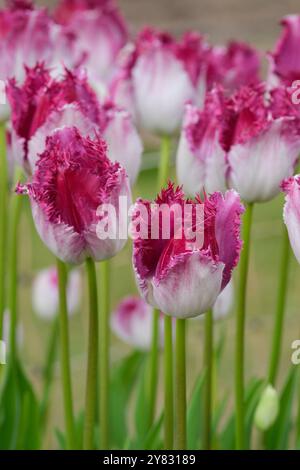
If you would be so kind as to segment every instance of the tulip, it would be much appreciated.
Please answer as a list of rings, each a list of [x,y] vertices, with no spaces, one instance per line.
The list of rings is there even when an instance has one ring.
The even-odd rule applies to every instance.
[[[274,51],[270,53],[270,75],[271,73],[270,81],[274,83],[278,82],[280,80],[284,82],[288,85],[291,85],[294,80],[298,80],[300,75],[299,40],[300,42],[300,15],[288,15],[281,20],[281,24],[283,29],[279,38],[275,46]]]
[[[257,86],[243,88],[228,101],[224,119],[223,142],[223,147],[226,151],[229,166],[228,179],[229,186],[238,191],[243,199],[248,203],[269,201],[280,192],[280,184],[283,179],[292,175],[296,164],[300,148],[300,134],[299,119],[288,114],[282,109],[280,115],[272,113],[272,100],[268,102],[265,93],[264,85],[261,84]]]
[[[183,115],[185,102],[189,100],[200,100],[205,80],[204,69],[204,58],[206,47],[201,37],[195,33],[188,33],[177,43],[174,38],[167,33],[158,32],[150,28],[145,28],[140,34],[133,48],[125,56],[124,63],[119,72],[115,77],[112,86],[112,93],[113,99],[122,106],[126,106],[131,110],[142,127],[152,132],[168,135],[172,134],[179,128]]]
[[[180,238],[174,230],[178,221],[176,216],[170,228],[170,239],[162,239],[162,225],[159,226],[160,234],[159,239],[150,239],[137,236],[134,240],[134,248],[133,261],[137,282],[141,293],[147,302],[169,315],[179,318],[186,318],[198,316],[212,307],[219,293],[223,290],[230,280],[232,270],[238,262],[241,246],[239,235],[240,217],[244,209],[235,190],[227,191],[223,197],[221,193],[215,193],[203,201],[199,199],[194,202],[189,201],[185,204],[184,194],[182,190],[169,183],[168,187],[162,191],[156,200],[156,204],[149,218],[154,222],[159,219],[160,207],[174,207],[176,203],[185,213],[189,205],[195,212],[199,206],[203,212],[201,220],[191,223],[192,227],[204,235],[202,246],[191,247],[187,240],[186,235]],[[142,217],[140,224],[144,233],[148,234],[147,230],[151,230],[151,221],[145,221]],[[140,205],[150,208],[149,201],[139,200],[136,206],[139,211]],[[182,224],[188,223],[188,219],[183,219]],[[177,230],[183,230],[181,224]]]
[[[144,300],[137,296],[131,296],[123,299],[112,314],[111,321],[112,331],[121,339],[127,343],[141,350],[150,350],[152,335],[152,309]],[[163,331],[163,318],[160,316],[160,345],[162,345],[163,337],[162,335]]]
[[[57,23],[62,25],[68,34],[76,37],[76,48],[78,56],[84,57],[84,65],[88,72],[89,78],[96,88],[101,80],[106,82],[110,79],[113,72],[116,58],[121,48],[126,44],[127,38],[127,28],[124,20],[119,11],[112,0],[61,0],[56,8],[54,12],[54,18]]]
[[[129,178],[131,185],[133,185],[137,178],[141,167],[141,159],[143,151],[143,145],[140,137],[134,125],[132,118],[128,112],[115,106],[114,104],[109,103],[103,106],[103,110],[105,113],[105,122],[103,123],[102,130],[103,136],[108,146],[108,157],[114,162],[119,162],[125,169]]]
[[[243,43],[233,41],[225,46],[218,46],[212,47],[208,55],[207,62],[207,86],[209,90],[217,84],[221,84],[229,95],[242,86],[249,85],[259,82],[260,60],[259,52],[248,45]]]
[[[282,188],[286,196],[285,195],[284,217],[284,221],[287,228],[290,242],[295,256],[298,262],[300,263],[300,219],[299,215],[300,199],[300,174],[283,181]]]
[[[32,291],[32,302],[35,313],[40,317],[46,320],[52,320],[58,312],[59,303],[58,282],[58,278],[57,269],[54,267],[50,267],[42,270],[38,273],[34,280]],[[71,315],[77,311],[79,305],[81,285],[80,276],[80,272],[77,270],[72,270],[69,274],[67,288],[67,298],[68,314]]]
[[[46,141],[46,150],[39,156],[32,182],[26,185],[18,187],[18,192],[28,194],[31,202],[34,221],[38,232],[43,241],[58,258],[67,263],[78,264],[89,258],[99,261],[110,258],[123,248],[126,240],[120,239],[116,233],[115,239],[100,239],[96,232],[98,223],[101,215],[97,210],[101,204],[110,204],[118,211],[119,195],[130,199],[130,191],[127,177],[124,169],[117,163],[112,163],[107,157],[106,143],[97,136],[94,141],[88,137],[83,137],[77,128],[65,128],[53,133]],[[117,215],[117,221],[124,225],[124,215],[121,210]],[[109,219],[109,223],[116,223]]]
[[[51,20],[47,13],[46,9],[35,9],[31,1],[21,1],[16,0],[7,2],[7,8],[0,11],[0,34],[1,38],[0,47],[1,58],[0,71],[0,75],[2,79],[6,79],[15,75],[20,81],[24,76],[24,69],[23,65],[34,66],[38,60],[48,62],[52,54],[51,27]]]
[[[277,391],[271,385],[267,385],[263,391],[256,409],[254,417],[254,422],[256,426],[259,430],[264,432],[268,430],[272,426],[276,420],[278,415],[280,406],[279,397]]]
[[[192,196],[205,190],[209,193],[216,191],[224,192],[226,189],[226,154],[222,146],[221,137],[221,127],[220,123],[224,109],[224,100],[220,91],[216,89],[208,94],[205,101],[204,109],[202,110],[191,104],[186,105],[186,109],[177,154],[177,175],[179,183],[183,185],[184,191],[188,194]]]
[[[112,103],[107,103],[101,106],[94,92],[88,84],[86,75],[81,72],[73,73],[66,69],[60,80],[51,77],[50,70],[39,64],[32,69],[26,68],[26,79],[20,87],[14,79],[10,80],[7,87],[7,92],[12,111],[12,126],[9,149],[10,155],[22,165],[26,172],[30,174],[34,172],[38,157],[45,149],[46,139],[53,131],[66,126],[74,126],[78,128],[83,136],[93,136],[97,133],[101,133],[108,144],[108,157],[114,162],[118,161],[124,166],[133,184],[140,169],[141,155],[143,150],[141,140],[129,115],[123,110],[118,108]]]

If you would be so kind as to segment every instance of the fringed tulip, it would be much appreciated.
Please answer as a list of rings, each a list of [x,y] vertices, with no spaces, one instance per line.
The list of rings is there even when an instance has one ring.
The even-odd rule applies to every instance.
[[[281,22],[283,29],[278,41],[273,52],[270,55],[270,73],[271,75],[270,80],[271,84],[276,82],[275,76],[279,80],[283,81],[287,85],[291,85],[294,80],[299,80],[300,74],[300,59],[299,55],[300,33],[300,15],[290,15],[283,18]]]
[[[134,47],[129,51],[124,60],[124,65],[114,79],[111,88],[113,99],[122,106],[127,107],[133,114],[142,127],[152,132],[160,134],[172,134],[179,128],[183,115],[185,102],[190,100],[197,101],[202,101],[205,90],[205,79],[204,58],[207,48],[201,37],[195,33],[188,33],[177,43],[173,37],[166,33],[156,31],[150,28],[145,28],[140,34]]]
[[[111,319],[111,325],[114,332],[118,337],[130,345],[143,350],[150,350],[152,335],[152,323],[153,309],[141,298],[137,296],[131,296],[123,299],[112,314]],[[163,337],[163,317],[160,317],[160,342],[162,345]]]
[[[59,304],[58,281],[58,276],[56,267],[52,267],[41,270],[34,279],[32,290],[32,302],[35,313],[40,317],[46,320],[52,320],[57,315]],[[79,306],[81,291],[81,279],[79,270],[74,269],[68,273],[68,281],[66,289],[67,298],[68,314],[71,315],[75,313]]]
[[[146,301],[166,314],[179,318],[195,317],[205,312],[212,307],[221,291],[225,288],[231,277],[231,272],[238,262],[241,247],[240,232],[240,220],[243,209],[239,197],[235,191],[227,191],[224,196],[217,192],[202,201],[198,198],[194,201],[186,200],[182,190],[169,183],[168,187],[161,192],[152,207],[149,201],[138,200],[132,218],[132,223],[139,227],[138,232],[133,233],[134,239],[133,262],[137,281],[141,294]],[[157,236],[152,236],[152,227],[158,225]],[[165,225],[170,231],[165,233]]]
[[[183,188],[186,193],[192,196],[205,190],[209,193],[216,191],[224,192],[226,188],[226,154],[220,141],[221,135],[221,127],[220,123],[224,109],[224,100],[221,92],[216,89],[208,94],[206,99],[203,111],[191,104],[186,105],[186,109],[177,155],[177,175],[179,183],[183,185]]]
[[[127,216],[119,205],[119,197],[123,196],[128,204],[130,197],[129,181],[124,169],[117,163],[113,163],[108,159],[106,145],[97,135],[94,140],[87,137],[83,137],[77,129],[67,127],[55,132],[47,138],[45,151],[40,155],[33,178],[31,183],[17,188],[17,192],[28,194],[31,202],[33,217],[37,230],[41,238],[51,251],[60,259],[65,262],[76,264],[81,263],[89,257],[97,261],[107,259],[115,255],[125,245],[126,239],[121,237],[119,228],[127,224]],[[97,225],[103,220],[110,228],[106,238]],[[112,207],[115,211],[101,210],[103,205]]]
[[[76,36],[76,47],[78,55],[85,57],[84,64],[87,70],[89,78],[96,88],[98,88],[98,82],[109,80],[114,69],[116,58],[120,50],[127,43],[127,28],[124,20],[116,6],[113,0],[61,0],[54,12],[54,18],[58,23],[63,25],[64,29],[71,35]]]
[[[141,140],[129,114],[110,103],[101,106],[98,101],[97,96],[89,85],[85,73],[81,72],[73,73],[65,68],[64,74],[59,80],[51,77],[50,71],[42,65],[38,65],[32,69],[26,68],[26,79],[20,87],[14,79],[10,80],[7,87],[8,98],[12,109],[12,124],[10,152],[29,174],[33,172],[39,155],[44,151],[46,139],[53,131],[66,126],[74,126],[78,128],[82,135],[92,137],[97,133],[101,133],[108,144],[108,156],[113,161],[118,161],[124,166],[133,184],[139,171],[141,162],[142,146]]]
[[[225,90],[229,95],[242,86],[249,85],[259,82],[260,62],[260,57],[258,51],[246,44],[232,41],[226,46],[218,46],[212,47],[208,55],[207,64],[207,87],[209,90],[216,85],[222,85]]]
[[[276,107],[276,111],[272,112],[273,107],[272,98],[267,98],[264,85],[260,84],[252,87],[244,87],[229,100],[224,114],[223,147],[226,152],[229,167],[228,176],[229,186],[237,190],[245,201],[250,203],[268,201],[279,193],[282,180],[292,175],[300,150],[300,121],[284,108]]]
[[[295,257],[300,264],[300,210],[299,212],[300,204],[300,174],[293,177],[286,180],[282,183],[282,188],[285,194],[284,219],[288,232],[289,236],[290,243],[292,247]]]
[[[0,54],[1,58],[0,65],[0,78],[5,79],[15,76],[18,80],[22,80],[24,76],[24,64],[30,66],[34,66],[37,61],[43,61],[50,62],[52,55],[51,26],[51,20],[45,9],[35,9],[31,1],[18,1],[16,0],[7,2],[7,8],[0,11]]]

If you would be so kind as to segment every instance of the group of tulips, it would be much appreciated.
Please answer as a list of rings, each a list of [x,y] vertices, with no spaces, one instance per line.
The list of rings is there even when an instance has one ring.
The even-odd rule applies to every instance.
[[[282,32],[273,52],[268,53],[269,68],[266,80],[261,77],[262,54],[247,44],[232,42],[225,46],[213,46],[197,32],[187,32],[179,39],[150,27],[144,28],[135,38],[129,37],[127,25],[112,0],[61,0],[52,12],[36,7],[28,0],[13,0],[0,13],[0,79],[6,82],[7,105],[0,105],[2,152],[1,158],[0,247],[0,332],[3,338],[4,311],[9,313],[8,362],[10,367],[18,367],[17,327],[18,319],[18,253],[22,244],[18,236],[22,195],[28,195],[35,227],[41,239],[56,258],[58,267],[43,271],[34,286],[34,308],[47,318],[59,309],[59,333],[66,441],[66,449],[79,447],[75,430],[69,344],[68,310],[72,310],[80,287],[68,285],[77,271],[68,266],[85,263],[88,282],[89,323],[83,441],[83,449],[109,448],[110,352],[110,326],[120,338],[138,348],[149,350],[149,430],[153,423],[157,391],[158,351],[163,344],[164,367],[163,448],[185,449],[187,445],[186,408],[186,320],[205,314],[205,380],[202,448],[213,448],[212,430],[213,318],[224,316],[231,306],[233,269],[239,264],[238,284],[235,288],[236,305],[235,360],[235,448],[245,449],[244,343],[247,281],[252,216],[254,204],[269,201],[282,191],[286,194],[282,240],[284,256],[279,271],[278,306],[274,320],[274,337],[269,373],[256,414],[257,422],[263,421],[265,396],[274,396],[280,352],[287,283],[289,241],[300,264],[300,176],[294,176],[300,151],[300,108],[293,98],[295,80],[300,79],[300,16],[287,16],[282,22]],[[110,318],[110,286],[109,259],[118,255],[127,241],[115,230],[113,237],[104,239],[97,234],[101,205],[112,205],[118,220],[107,220],[114,226],[127,225],[128,213],[120,204],[120,196],[132,204],[132,192],[142,164],[143,144],[141,135],[153,134],[162,140],[154,201],[137,198],[128,217],[133,226],[142,204],[149,217],[140,218],[132,244],[132,262],[140,297],[126,297]],[[202,236],[202,245],[191,245],[184,236],[182,212],[187,205],[191,210],[191,229]],[[169,237],[163,237],[163,207],[179,207],[180,217],[175,214],[170,218]],[[176,148],[176,184],[171,176],[172,148]],[[151,222],[157,220],[159,229],[156,237],[151,237]],[[203,212],[202,224],[198,225],[194,216],[199,207]],[[6,365],[1,376],[1,387],[5,382]]]

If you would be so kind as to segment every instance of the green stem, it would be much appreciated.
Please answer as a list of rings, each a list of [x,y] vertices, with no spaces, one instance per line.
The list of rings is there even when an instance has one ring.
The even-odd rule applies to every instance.
[[[212,411],[212,391],[213,369],[213,314],[211,310],[205,314],[205,331],[204,354],[204,365],[205,375],[204,396],[204,400],[203,402],[204,408],[203,412],[204,420],[203,449],[207,450],[211,450],[211,433]]]
[[[149,392],[148,390],[149,401],[149,429],[153,423],[155,412],[159,367],[158,361],[159,355],[159,316],[160,312],[154,308],[153,314],[152,335],[150,357]],[[166,184],[169,175],[171,140],[169,136],[161,136],[161,144],[159,168],[157,179],[157,191],[160,191],[162,186]]]
[[[152,337],[150,353],[149,362],[149,412],[149,429],[152,425],[154,420],[156,403],[157,388],[158,374],[158,366],[159,344],[159,321],[160,311],[154,308],[153,312],[152,333]]]
[[[83,444],[84,450],[90,450],[94,448],[94,432],[96,416],[97,385],[98,361],[98,305],[96,271],[94,262],[90,257],[86,261],[86,267],[88,280],[89,302],[89,326],[88,349],[88,358],[86,382],[85,420],[84,431]]]
[[[175,362],[176,392],[176,412],[175,416],[176,420],[176,425],[175,446],[176,450],[182,450],[186,449],[186,350],[185,337],[186,319],[176,319],[176,333]]]
[[[66,431],[67,445],[67,449],[74,449],[76,445],[74,422],[71,377],[70,355],[69,334],[67,302],[66,294],[67,274],[66,265],[57,258],[58,285],[59,291],[59,333],[60,345],[61,367],[63,391],[64,407]]]
[[[158,190],[160,191],[162,186],[166,184],[169,177],[170,166],[171,144],[171,138],[168,136],[162,136],[161,139],[160,162],[159,166],[158,179]]]
[[[300,449],[300,370],[298,365],[298,375],[297,379],[298,395],[298,401],[297,405],[298,407],[297,411],[296,424],[296,440],[295,445],[296,443],[296,449]]]
[[[174,412],[173,397],[173,346],[172,323],[172,317],[165,315],[164,320],[164,446],[166,450],[173,450],[173,423],[174,419],[173,416]]]
[[[277,298],[277,304],[275,321],[272,340],[272,346],[269,365],[268,382],[275,386],[276,379],[277,379],[281,350],[283,331],[283,325],[287,295],[288,277],[290,254],[290,244],[287,230],[285,226],[283,226],[283,227],[280,268],[279,275],[279,282]]]
[[[18,239],[19,225],[21,214],[21,210],[23,198],[14,194],[11,196],[10,215],[9,245],[8,256],[8,274],[9,278],[8,293],[8,300],[7,300],[10,317],[9,342],[9,348],[11,361],[15,362],[17,355],[16,337],[17,323],[18,297],[17,293],[18,291]],[[16,180],[17,182],[21,177],[21,172],[17,171]]]
[[[0,341],[3,336],[3,319],[5,307],[5,287],[6,255],[7,233],[7,192],[8,188],[7,181],[7,171],[6,148],[6,130],[5,123],[1,121],[0,126],[0,219],[1,223],[0,230]]]
[[[110,264],[109,260],[101,262],[99,266],[100,278],[100,357],[100,407],[99,411],[100,421],[100,449],[109,449],[109,362],[110,334],[109,318],[110,312]]]
[[[41,428],[44,430],[46,422],[50,391],[51,386],[53,378],[54,365],[57,351],[58,338],[59,330],[59,317],[56,317],[53,322],[50,337],[48,346],[47,353],[43,375],[44,381],[44,386],[42,395],[41,408]]]
[[[247,204],[243,222],[243,241],[244,243],[240,261],[240,277],[239,288],[237,294],[236,336],[235,353],[235,391],[236,413],[236,449],[240,450],[243,449],[245,444],[244,439],[244,334],[245,326],[246,304],[246,292],[248,273],[250,239],[252,219],[253,209],[253,204]]]

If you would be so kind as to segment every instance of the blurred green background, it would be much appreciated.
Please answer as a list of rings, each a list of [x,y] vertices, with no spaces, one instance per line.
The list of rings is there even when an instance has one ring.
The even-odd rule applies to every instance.
[[[190,28],[199,30],[208,35],[213,43],[220,43],[231,38],[248,41],[256,46],[262,51],[271,48],[279,32],[278,22],[283,15],[296,12],[300,2],[293,0],[288,1],[274,0],[265,1],[257,0],[155,0],[151,2],[144,0],[120,0],[119,4],[134,34],[145,23],[169,29],[176,34]],[[267,368],[276,302],[282,223],[283,199],[281,195],[272,202],[255,206],[248,291],[248,302],[246,332],[246,377],[264,376]],[[23,363],[34,382],[37,390],[41,389],[42,369],[46,353],[46,347],[50,332],[50,326],[34,316],[31,306],[31,285],[34,274],[40,269],[54,263],[53,257],[42,244],[31,225],[27,207],[23,214],[20,236],[20,258],[19,281],[20,291],[19,316],[24,328],[24,345],[22,349]],[[70,327],[72,359],[72,376],[76,411],[83,408],[87,342],[87,311],[84,294],[80,313],[70,320]],[[292,256],[289,280],[289,289],[280,372],[280,380],[290,365],[291,342],[300,337],[300,269]],[[123,296],[137,292],[131,265],[131,245],[128,241],[127,247],[112,261],[111,302],[113,308]],[[216,337],[220,336],[221,330],[226,329],[226,343],[218,380],[218,392],[222,394],[228,391],[233,405],[233,359],[235,327],[233,314],[227,320],[216,325]],[[188,386],[189,391],[202,366],[203,330],[202,322],[193,322],[189,329],[187,342]],[[142,171],[135,189],[135,195],[154,198],[156,183],[156,170],[153,166],[153,158],[148,155],[144,157],[144,165],[151,168]],[[55,372],[55,383],[52,391],[49,430],[58,427],[63,428],[63,414],[59,366],[57,362]],[[113,337],[112,362],[129,353],[130,348]],[[49,431],[43,447],[52,448],[57,445],[53,431]],[[54,2],[43,2],[39,3],[53,6]],[[177,144],[174,140],[174,153]]]

